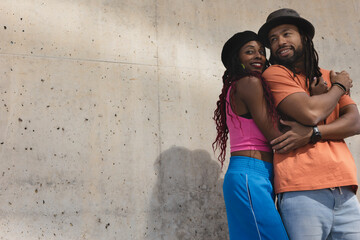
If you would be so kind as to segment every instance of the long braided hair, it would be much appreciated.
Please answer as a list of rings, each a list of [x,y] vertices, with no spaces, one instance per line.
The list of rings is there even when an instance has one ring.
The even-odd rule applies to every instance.
[[[260,73],[254,72],[247,72],[244,68],[240,61],[238,54],[234,54],[231,60],[231,64],[226,69],[222,78],[223,80],[223,86],[220,94],[219,99],[216,104],[217,106],[214,112],[214,116],[213,118],[216,124],[217,135],[212,145],[214,153],[218,148],[220,152],[218,156],[218,159],[221,164],[222,169],[225,160],[227,143],[229,130],[226,123],[226,114],[227,106],[231,105],[226,99],[229,88],[233,86],[239,80],[244,77],[249,76],[254,76],[260,79],[264,90],[264,94],[268,107],[268,113],[272,120],[274,124],[277,122],[278,118],[274,102],[274,100],[269,87],[262,77]],[[233,95],[236,88],[232,88],[231,93]],[[269,62],[266,60],[266,67],[269,67]]]
[[[305,68],[305,75],[307,80],[306,82],[307,86],[310,90],[311,92],[311,85],[314,80],[314,77],[318,78],[322,76],[322,73],[320,72],[320,68],[318,64],[318,59],[319,59],[317,51],[315,50],[313,42],[311,38],[301,29],[299,29],[302,41],[304,54]]]

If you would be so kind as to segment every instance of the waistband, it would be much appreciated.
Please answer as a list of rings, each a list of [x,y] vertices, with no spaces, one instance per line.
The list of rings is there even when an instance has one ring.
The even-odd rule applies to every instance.
[[[228,168],[227,173],[243,173],[254,174],[269,178],[273,178],[273,164],[268,162],[263,161],[258,159],[244,156],[231,156],[230,158],[230,162]]]

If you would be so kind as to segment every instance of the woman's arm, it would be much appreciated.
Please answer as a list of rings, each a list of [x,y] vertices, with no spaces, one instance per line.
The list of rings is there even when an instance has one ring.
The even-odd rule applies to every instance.
[[[264,96],[264,91],[262,85],[261,80],[256,77],[252,76],[248,76],[241,79],[236,83],[236,89],[233,96],[234,96],[235,105],[239,106],[244,103],[251,114],[254,121],[267,140],[270,141],[275,138],[281,135],[276,123],[274,123],[268,113],[268,109],[265,97]]]
[[[237,82],[236,87],[236,91],[234,95],[234,99],[236,103],[245,103],[248,109],[251,114],[253,119],[260,130],[268,140],[269,142],[276,138],[281,137],[284,142],[282,147],[286,147],[287,151],[293,150],[306,144],[309,142],[312,132],[312,128],[307,126],[303,126],[297,123],[292,124],[290,130],[283,134],[278,127],[278,123],[274,122],[271,118],[268,113],[268,106],[265,99],[262,85],[261,80],[255,77],[247,77],[242,79]]]

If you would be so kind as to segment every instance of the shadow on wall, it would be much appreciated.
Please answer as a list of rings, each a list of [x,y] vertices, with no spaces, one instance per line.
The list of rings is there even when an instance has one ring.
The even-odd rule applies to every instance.
[[[159,156],[154,166],[158,179],[153,194],[148,224],[153,226],[153,235],[150,239],[179,239],[183,240],[192,239],[205,239],[209,240],[228,239],[228,232],[225,207],[222,190],[223,179],[220,179],[220,166],[211,158],[209,153],[203,150],[197,150],[191,151],[182,147],[171,147]]]

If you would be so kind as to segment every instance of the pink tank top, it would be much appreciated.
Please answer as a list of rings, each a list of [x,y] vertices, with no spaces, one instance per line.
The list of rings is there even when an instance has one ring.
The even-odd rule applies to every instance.
[[[243,150],[258,150],[268,152],[272,152],[271,146],[269,144],[267,140],[261,132],[255,123],[253,119],[244,118],[235,114],[232,110],[230,104],[230,93],[231,87],[230,87],[227,94],[226,115],[227,125],[229,130],[230,138],[230,150],[231,152]]]

